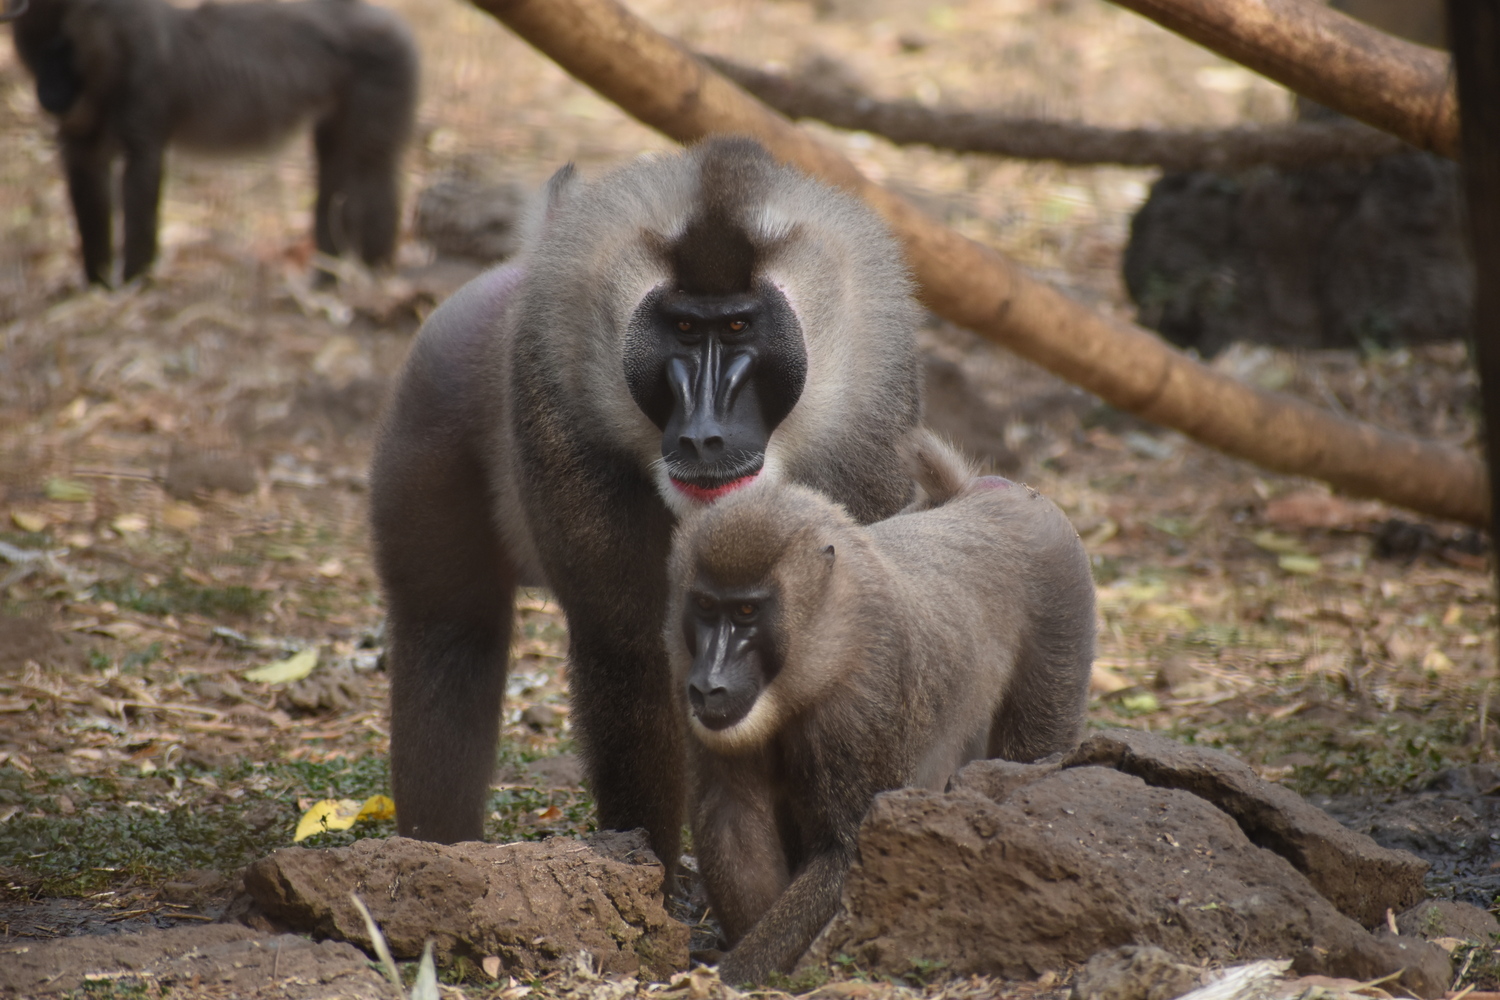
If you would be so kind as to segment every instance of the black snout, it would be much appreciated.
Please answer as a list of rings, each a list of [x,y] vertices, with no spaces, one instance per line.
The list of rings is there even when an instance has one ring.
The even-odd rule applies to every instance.
[[[695,676],[688,682],[688,696],[695,717],[706,727],[713,730],[719,730],[730,727],[748,715],[759,694],[759,684],[745,683],[734,684],[716,683],[720,678]]]

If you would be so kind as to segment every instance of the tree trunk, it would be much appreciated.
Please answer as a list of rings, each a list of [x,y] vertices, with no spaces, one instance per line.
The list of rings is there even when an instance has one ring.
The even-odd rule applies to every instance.
[[[1462,117],[1463,168],[1471,245],[1476,274],[1476,298],[1472,325],[1474,350],[1481,384],[1486,443],[1492,496],[1500,473],[1500,0],[1448,0],[1449,40],[1453,52]],[[1490,524],[1492,540],[1500,537],[1500,524]],[[1492,558],[1492,563],[1500,573],[1500,559]]]

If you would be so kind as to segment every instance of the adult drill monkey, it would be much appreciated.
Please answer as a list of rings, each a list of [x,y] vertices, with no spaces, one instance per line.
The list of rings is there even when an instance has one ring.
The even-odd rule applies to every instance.
[[[837,503],[796,484],[753,486],[683,520],[670,561],[671,599],[664,629],[681,703],[690,721],[695,852],[711,905],[732,948],[719,967],[725,983],[761,982],[773,971],[789,972],[837,908],[862,819],[877,792],[909,785],[941,789],[962,763],[987,756],[1029,762],[1075,745],[1081,733],[1094,645],[1094,588],[1084,547],[1064,514],[1036,492],[1001,479],[973,479],[940,445],[930,442],[918,451],[927,464],[924,487],[933,506],[861,527]]]
[[[356,0],[251,0],[181,9],[164,0],[1,0],[0,20],[12,21],[17,52],[35,80],[39,104],[57,120],[57,137],[79,232],[86,280],[108,285],[112,268],[113,163],[123,155],[123,278],[128,281],[149,267],[157,253],[157,218],[165,146],[170,142],[206,151],[233,152],[272,145],[305,122],[312,122],[318,171],[314,234],[318,250],[331,255],[356,251],[370,265],[386,262],[394,249],[400,214],[398,170],[415,115],[418,55],[407,28],[393,12]]]
[[[516,265],[481,275],[434,312],[417,338],[387,413],[371,476],[372,521],[377,563],[388,601],[393,786],[401,834],[446,842],[479,838],[494,760],[516,585],[546,584],[566,611],[572,716],[603,828],[644,827],[669,871],[677,861],[685,795],[683,732],[659,626],[667,604],[666,562],[675,516],[757,480],[800,481],[835,498],[862,522],[899,512],[914,492],[901,447],[917,423],[920,401],[914,331],[919,318],[898,246],[872,212],[853,199],[777,164],[752,140],[720,137],[678,155],[640,159],[588,184],[566,167],[549,182],[546,206]]]

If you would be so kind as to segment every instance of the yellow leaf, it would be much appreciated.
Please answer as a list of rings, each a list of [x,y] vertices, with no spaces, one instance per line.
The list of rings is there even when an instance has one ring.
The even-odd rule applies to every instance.
[[[1288,553],[1278,557],[1278,566],[1286,572],[1307,575],[1316,574],[1321,568],[1321,560],[1315,556],[1300,554]]]
[[[389,797],[384,795],[376,795],[367,799],[362,805],[355,820],[389,820],[395,818],[395,808],[393,800]]]
[[[187,504],[169,504],[162,512],[161,518],[163,523],[174,529],[181,530],[189,530],[196,527],[201,523],[202,515],[198,510]]]
[[[50,499],[69,502],[82,502],[92,499],[94,494],[92,488],[84,483],[57,477],[48,479],[44,487],[44,493]]]
[[[127,513],[116,517],[111,523],[111,527],[117,532],[124,534],[139,533],[144,531],[149,527],[149,523],[145,517],[137,513]]]
[[[1132,712],[1145,713],[1157,711],[1160,706],[1155,696],[1148,692],[1126,696],[1121,701],[1121,706]]]
[[[1454,662],[1444,653],[1435,647],[1427,652],[1422,661],[1422,669],[1437,673],[1446,673],[1454,669]]]
[[[28,511],[16,510],[11,513],[11,519],[16,526],[25,532],[38,533],[44,530],[48,523],[47,517],[43,513]]]
[[[362,804],[352,799],[338,800],[325,799],[314,803],[300,819],[294,834],[294,842],[299,842],[312,835],[332,830],[344,830],[353,826],[361,812]]]
[[[1269,530],[1262,530],[1254,535],[1252,540],[1257,547],[1269,552],[1287,554],[1301,554],[1306,550],[1299,539]]]
[[[247,680],[255,682],[275,683],[286,683],[300,680],[308,676],[318,664],[318,649],[310,648],[301,651],[286,659],[272,662],[246,672],[243,676]]]
[[[294,834],[294,842],[299,842],[310,836],[327,831],[345,830],[364,820],[387,820],[395,818],[394,802],[386,795],[375,795],[361,803],[351,799],[337,800],[325,799],[311,805],[300,819]]]

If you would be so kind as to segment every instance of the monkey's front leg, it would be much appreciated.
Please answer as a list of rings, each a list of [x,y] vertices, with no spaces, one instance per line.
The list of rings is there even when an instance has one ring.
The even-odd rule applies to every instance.
[[[739,942],[785,891],[792,880],[775,813],[768,764],[763,750],[740,757],[720,757],[699,753],[696,763],[697,806],[692,827],[696,857],[712,909],[731,948]]]
[[[123,280],[127,282],[146,270],[154,260],[157,252],[157,231],[164,142],[153,136],[137,138],[127,142],[125,167],[122,188],[123,215],[124,219]]]
[[[718,971],[725,984],[762,983],[773,972],[789,973],[836,911],[840,902],[842,887],[852,859],[844,848],[835,847],[813,855],[797,876],[745,936],[722,961]]]

